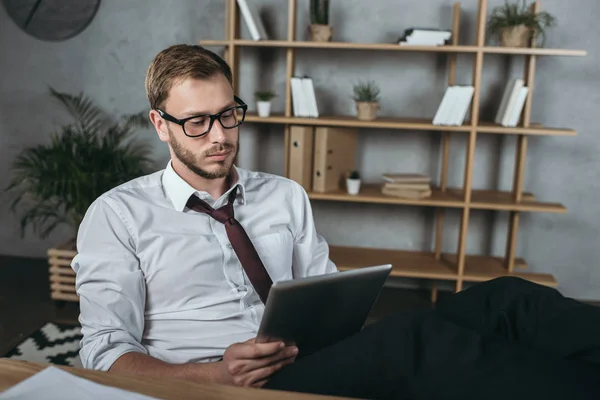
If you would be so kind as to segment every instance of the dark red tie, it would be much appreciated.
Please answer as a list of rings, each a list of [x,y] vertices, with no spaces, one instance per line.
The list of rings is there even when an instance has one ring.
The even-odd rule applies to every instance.
[[[263,264],[251,241],[243,228],[234,217],[234,211],[233,204],[236,197],[237,185],[231,192],[229,196],[229,200],[227,204],[218,209],[214,209],[207,203],[194,195],[190,197],[187,203],[187,207],[196,211],[207,213],[216,220],[224,224],[230,242],[251,283],[258,294],[263,303],[266,304],[268,293],[272,284],[272,281]]]

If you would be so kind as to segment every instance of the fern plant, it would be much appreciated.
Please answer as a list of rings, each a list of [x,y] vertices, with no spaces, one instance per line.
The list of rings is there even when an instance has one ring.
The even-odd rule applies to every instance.
[[[310,0],[310,19],[312,24],[329,25],[329,0]]]
[[[358,102],[378,102],[379,100],[380,90],[376,83],[372,81],[366,82],[360,82],[354,85],[353,90],[354,94],[353,99]]]
[[[50,89],[51,97],[58,101],[73,118],[73,122],[63,126],[51,135],[49,143],[25,149],[19,153],[12,166],[13,177],[5,191],[13,193],[15,197],[11,205],[11,211],[20,213],[21,236],[24,236],[27,227],[31,226],[36,234],[45,239],[58,225],[67,224],[75,233],[92,202],[103,193],[122,183],[149,172],[151,165],[149,145],[134,139],[135,127],[149,127],[148,115],[142,112],[135,114],[122,116],[118,121],[110,121],[106,114],[92,103],[83,93],[76,96]]]
[[[494,8],[487,24],[487,33],[489,38],[498,40],[503,29],[523,25],[531,30],[535,41],[540,37],[542,38],[541,45],[543,47],[545,43],[547,29],[556,25],[556,18],[547,12],[534,13],[527,4],[525,0],[523,0],[521,4],[517,3],[508,3],[506,0],[504,5]]]

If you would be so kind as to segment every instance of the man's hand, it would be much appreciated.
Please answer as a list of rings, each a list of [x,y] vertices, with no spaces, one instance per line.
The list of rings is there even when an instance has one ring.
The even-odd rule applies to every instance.
[[[245,342],[236,343],[228,347],[225,352],[219,370],[219,381],[240,386],[262,387],[267,381],[269,377],[285,366],[294,362],[298,353],[298,349],[294,346],[285,346],[284,342],[257,343],[255,339],[251,339]]]

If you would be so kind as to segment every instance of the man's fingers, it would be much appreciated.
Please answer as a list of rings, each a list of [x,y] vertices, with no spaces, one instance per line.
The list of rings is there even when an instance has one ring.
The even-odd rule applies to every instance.
[[[293,347],[289,347],[275,354],[266,357],[250,360],[237,360],[242,365],[238,368],[238,373],[243,374],[251,371],[256,370],[270,366],[291,358],[295,359],[298,353],[297,348]]]
[[[285,348],[285,344],[282,342],[274,342],[270,343],[250,343],[238,346],[235,350],[235,359],[243,359],[252,360],[267,357],[277,353]]]
[[[249,372],[245,378],[246,382],[251,386],[256,387],[262,387],[268,380],[271,376],[284,367],[294,362],[296,356],[284,359],[278,362],[256,370]]]

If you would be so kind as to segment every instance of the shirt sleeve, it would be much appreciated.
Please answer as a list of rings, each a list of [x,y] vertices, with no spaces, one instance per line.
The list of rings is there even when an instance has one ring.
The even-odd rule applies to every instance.
[[[292,266],[294,278],[320,275],[337,272],[337,268],[333,262],[329,259],[329,248],[328,244],[325,240],[316,230],[311,204],[307,194],[303,187],[294,182],[293,198],[291,202],[293,206],[294,218],[294,231],[293,262]]]
[[[79,318],[82,328],[82,336],[80,355],[84,368],[107,371],[119,357],[128,352],[148,353],[141,343],[144,326],[144,312],[146,291],[144,278],[135,251],[134,239],[131,230],[111,198],[103,196],[91,205],[79,229],[77,240],[77,254],[72,263],[72,267],[76,274],[76,289],[80,299],[80,314]]]

